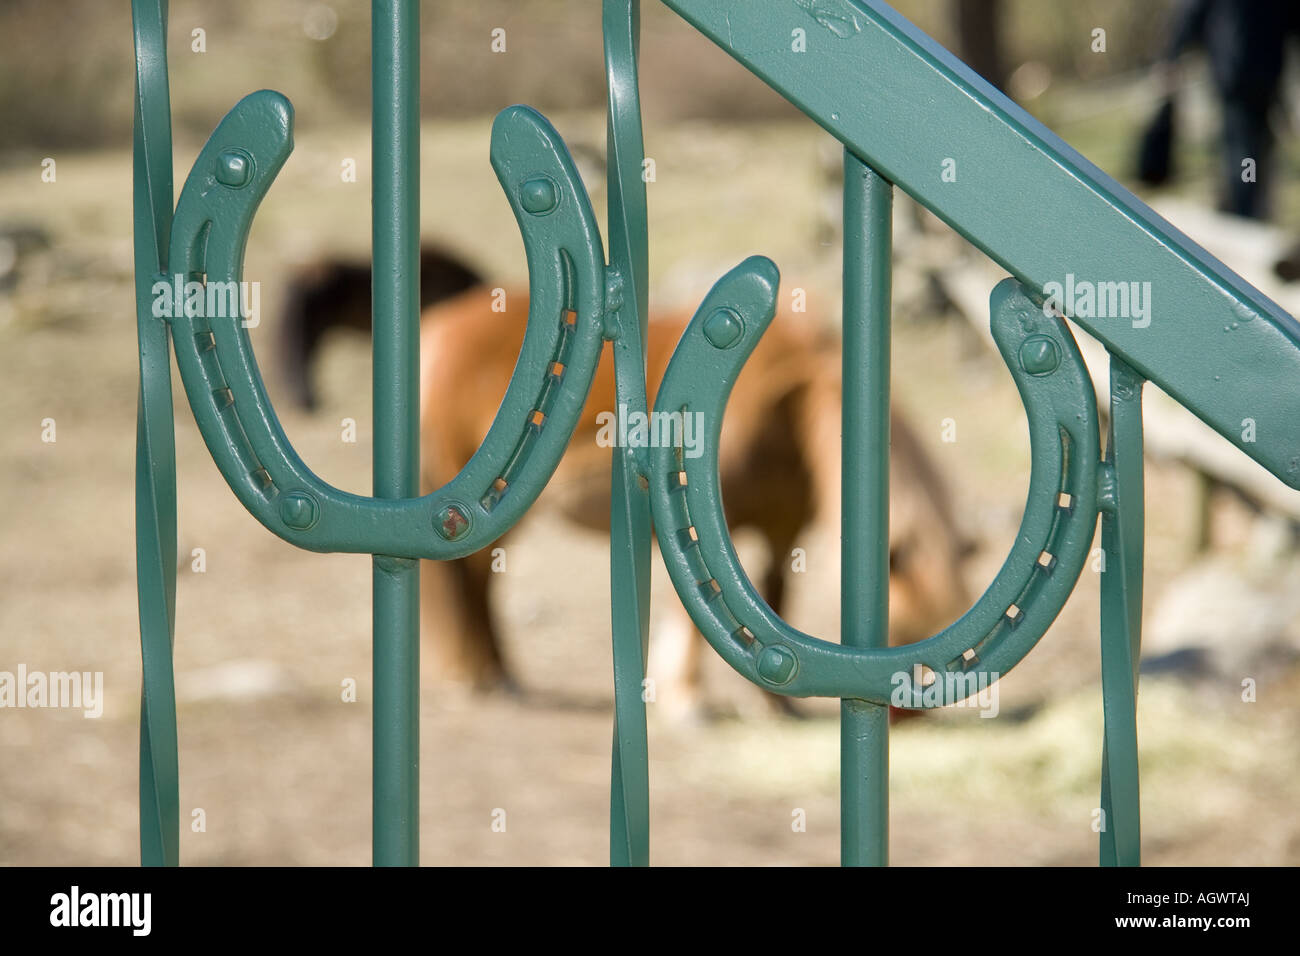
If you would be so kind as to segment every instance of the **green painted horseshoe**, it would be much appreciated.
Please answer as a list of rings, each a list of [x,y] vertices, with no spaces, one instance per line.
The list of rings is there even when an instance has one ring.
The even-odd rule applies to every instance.
[[[605,285],[603,248],[587,194],[560,136],[538,112],[518,105],[500,112],[493,126],[491,160],[523,233],[530,274],[530,313],[521,353],[503,402],[483,444],[459,475],[434,493],[417,499],[382,500],[348,494],[320,480],[294,452],[268,399],[238,304],[245,246],[255,211],[292,149],[292,108],[285,96],[262,90],[244,98],[221,122],[199,156],[181,194],[171,236],[171,272],[155,284],[155,306],[169,298],[179,301],[169,311],[178,365],[200,431],[221,472],[240,501],[269,529],[292,544],[312,551],[372,553],[408,558],[452,559],[472,553],[499,537],[521,517],[547,483],[569,442],[590,389],[602,343]]]
[[[1015,380],[1028,416],[1033,462],[1025,515],[1011,552],[990,587],[956,623],[924,641],[898,648],[853,648],[818,640],[785,624],[759,596],[741,566],[723,517],[718,471],[718,443],[725,404],[738,373],[774,316],[779,274],[772,261],[757,256],[742,263],[712,289],[678,345],[658,393],[656,434],[678,426],[676,415],[693,416],[704,443],[698,458],[686,458],[682,444],[651,448],[652,505],[656,533],[674,586],[700,631],[731,666],[758,686],[785,695],[851,698],[909,708],[941,706],[963,698],[1009,671],[1041,638],[1069,596],[1089,554],[1098,513],[1099,438],[1095,394],[1071,334],[1061,319],[1046,316],[1011,278],[1000,283],[991,295],[992,332]],[[935,680],[917,680],[927,667]]]

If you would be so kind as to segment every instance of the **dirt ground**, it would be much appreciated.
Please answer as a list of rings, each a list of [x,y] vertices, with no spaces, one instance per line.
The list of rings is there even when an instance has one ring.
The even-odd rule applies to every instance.
[[[131,284],[130,154],[110,152],[60,156],[56,184],[40,184],[39,168],[0,169],[0,211],[6,220],[41,222],[55,240],[36,276],[0,302],[0,669],[103,671],[106,703],[98,720],[67,710],[0,710],[0,864],[134,864],[138,859],[136,812],[139,664],[133,552],[133,476],[137,370]],[[203,832],[182,825],[181,860],[193,864],[367,864],[370,844],[369,559],[301,552],[273,537],[242,510],[211,463],[180,391],[176,391],[181,553],[176,651],[183,825],[201,808]],[[422,702],[422,862],[429,864],[603,864],[607,859],[611,697],[606,542],[569,528],[543,508],[512,539],[494,597],[504,617],[523,697],[475,697],[429,685]],[[1001,682],[998,718],[958,709],[902,722],[891,738],[892,861],[899,864],[1095,864],[1101,737],[1096,574],[1087,569],[1061,618],[1021,666]],[[1266,658],[1264,668],[1193,685],[1175,678],[1144,677],[1140,702],[1144,849],[1148,864],[1300,863],[1299,674]],[[674,726],[651,712],[652,858],[656,864],[831,864],[838,860],[838,734],[834,705],[808,704],[806,720],[779,719],[712,654],[707,681],[719,718],[701,725]],[[697,301],[720,273],[754,251],[774,256],[790,284],[807,285],[812,313],[833,325],[839,264],[825,235],[824,135],[800,123],[729,128],[685,126],[647,132],[659,175],[651,190],[655,302]],[[1027,429],[1009,375],[959,323],[929,315],[923,288],[899,275],[894,398],[911,416],[950,484],[962,522],[981,544],[969,583],[989,582],[1014,536],[1028,481]],[[245,277],[263,283],[259,355],[272,356],[276,305],[289,266],[325,249],[364,253],[368,242],[367,131],[352,126],[305,135],[254,224]],[[487,164],[487,121],[429,125],[424,138],[424,228],[505,283],[525,277],[521,243]],[[301,456],[325,479],[360,494],[369,492],[369,358],[364,338],[332,339],[319,372],[326,404],[315,416],[280,411]],[[1179,467],[1151,463],[1148,478],[1148,612],[1191,562],[1194,480]],[[810,569],[796,581],[790,623],[828,638],[838,633],[832,537],[809,538]],[[599,116],[554,117],[569,141],[602,144]],[[360,183],[339,182],[339,156],[361,159]],[[740,553],[753,572],[769,558],[743,539]],[[177,187],[199,146],[178,146]],[[1258,678],[1258,702],[1241,701],[1242,678]],[[673,599],[656,558],[656,602]],[[959,441],[941,442],[940,422],[955,417]],[[341,441],[343,418],[356,419],[357,442]],[[343,702],[341,683],[356,679],[359,701]],[[55,419],[57,441],[42,442],[43,419]],[[506,832],[491,828],[496,809],[507,811]],[[806,812],[806,833],[791,829],[798,809]]]

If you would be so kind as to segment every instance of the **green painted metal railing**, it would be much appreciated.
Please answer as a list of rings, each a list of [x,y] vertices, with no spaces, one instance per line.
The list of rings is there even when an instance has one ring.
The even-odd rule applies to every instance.
[[[765,258],[747,259],[714,286],[679,344],[657,396],[656,411],[701,413],[708,426],[703,456],[687,459],[680,448],[619,447],[613,456],[611,562],[615,704],[609,856],[616,866],[650,861],[644,680],[652,524],[677,594],[718,654],[756,685],[781,694],[842,699],[842,860],[847,866],[888,862],[888,713],[901,675],[913,684],[903,707],[954,703],[952,695],[922,693],[921,674],[970,689],[1006,675],[1045,633],[1074,588],[1100,520],[1109,573],[1103,576],[1101,625],[1104,713],[1101,862],[1132,866],[1140,861],[1136,703],[1143,559],[1142,383],[1152,380],[1291,487],[1300,487],[1300,389],[1300,325],[878,0],[663,0],[670,7],[845,144],[843,630],[836,645],[791,629],[763,602],[740,566],[721,511],[716,446],[730,386],[774,315],[779,271]],[[183,307],[160,319],[153,308],[157,285],[238,281],[251,218],[292,148],[292,107],[272,91],[251,93],[224,118],[198,157],[173,213],[165,0],[133,0],[137,66],[135,141],[136,284],[141,365],[137,468],[137,551],[143,668],[140,783],[142,862],[178,863],[177,735],[171,652],[174,631],[176,510],[170,346],[203,438],[235,495],[266,528],[304,549],[374,555],[374,863],[413,864],[418,860],[418,559],[455,559],[490,544],[526,512],[558,464],[585,402],[603,340],[613,340],[619,403],[646,410],[647,221],[638,79],[639,0],[602,0],[608,84],[609,263],[586,192],[559,134],[528,107],[505,109],[493,127],[491,160],[522,231],[530,274],[530,313],[520,359],[490,433],[461,474],[433,494],[416,498],[418,345],[418,2],[374,0],[373,59],[375,497],[346,494],[320,480],[293,451],[269,402],[243,323]],[[888,647],[888,494],[891,211],[894,186],[904,189],[1011,273],[991,294],[992,333],[1025,405],[1034,456],[1022,529],[1000,572],[969,612],[936,636],[905,647]],[[1152,290],[1142,322],[1090,318],[1048,290],[1071,273],[1104,283],[1141,279]],[[1094,390],[1062,311],[1103,342],[1112,356],[1110,426],[1103,457]],[[1253,419],[1258,442],[1243,438],[1243,419]]]

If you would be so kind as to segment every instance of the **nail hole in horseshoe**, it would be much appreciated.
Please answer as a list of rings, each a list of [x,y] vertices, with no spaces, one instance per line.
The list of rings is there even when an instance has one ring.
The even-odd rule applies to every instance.
[[[479,502],[485,511],[491,513],[499,503],[509,486],[505,478],[499,476],[493,480],[491,487],[481,497]]]
[[[1060,492],[1058,495],[1057,504],[1058,508],[1067,511],[1073,511],[1074,499],[1072,495],[1066,492]]]
[[[1024,618],[1024,613],[1022,609],[1015,604],[1011,604],[1005,612],[1005,616],[1012,626],[1018,625]]]
[[[1056,557],[1044,549],[1040,554],[1037,560],[1037,565],[1049,573],[1053,571],[1056,565],[1057,561]]]
[[[706,601],[712,601],[721,595],[721,589],[716,579],[709,579],[708,581],[700,582],[698,586]]]

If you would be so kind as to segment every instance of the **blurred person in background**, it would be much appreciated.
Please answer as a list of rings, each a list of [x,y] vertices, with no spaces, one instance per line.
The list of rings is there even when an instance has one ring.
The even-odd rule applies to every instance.
[[[1174,15],[1171,36],[1158,69],[1165,101],[1141,146],[1139,178],[1153,186],[1170,178],[1173,129],[1173,104],[1180,81],[1179,58],[1190,49],[1201,46],[1206,52],[1215,89],[1222,108],[1221,159],[1218,202],[1220,211],[1252,219],[1267,219],[1277,170],[1272,116],[1280,102],[1289,36],[1300,31],[1300,3],[1295,0],[1182,0]]]
[[[1007,83],[1006,61],[1002,33],[1004,8],[1003,0],[950,0],[950,14],[955,23],[958,40],[958,53],[963,61],[998,89],[1005,90]]]

